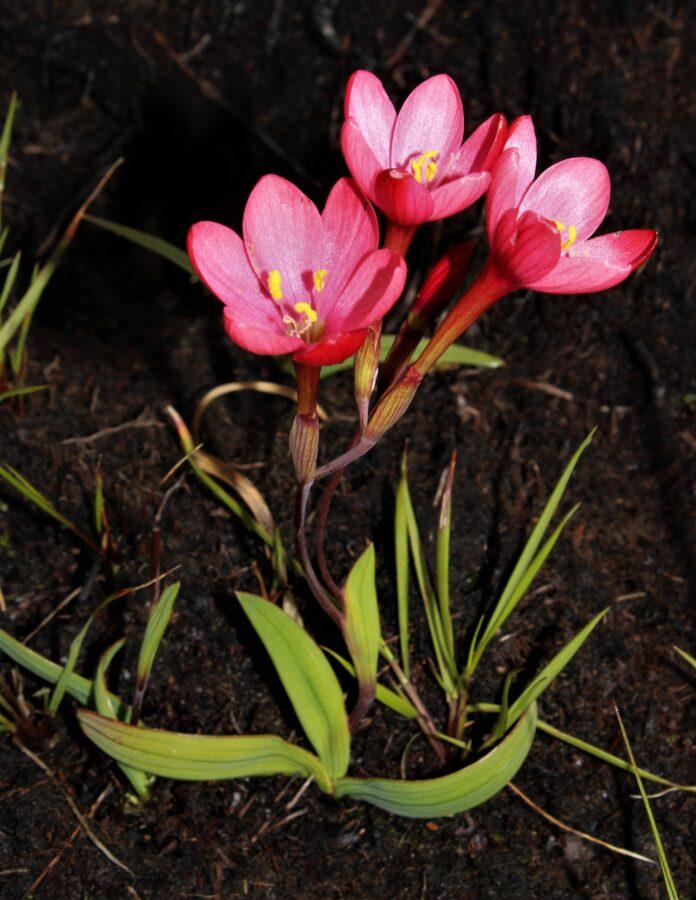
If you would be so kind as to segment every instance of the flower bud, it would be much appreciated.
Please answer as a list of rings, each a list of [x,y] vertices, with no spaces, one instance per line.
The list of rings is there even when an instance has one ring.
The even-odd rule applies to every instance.
[[[370,327],[367,332],[367,336],[362,346],[355,355],[354,368],[354,387],[356,403],[358,411],[360,430],[364,429],[367,423],[370,399],[374,389],[378,371],[381,342],[381,326],[377,324]]]
[[[411,366],[401,378],[391,387],[386,392],[375,408],[362,434],[365,440],[374,443],[383,437],[383,435],[397,423],[409,407],[424,376]]]
[[[297,414],[292,425],[289,440],[290,451],[294,466],[298,483],[305,484],[313,480],[316,466],[319,438],[318,418],[316,414],[311,415]]]

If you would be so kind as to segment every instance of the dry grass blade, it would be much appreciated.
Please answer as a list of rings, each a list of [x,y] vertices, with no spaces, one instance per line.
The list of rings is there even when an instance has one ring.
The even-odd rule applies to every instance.
[[[617,846],[572,827],[553,816],[533,801],[512,782],[508,782],[507,787],[527,805],[538,814],[555,826],[566,832],[571,833],[585,840],[598,845],[615,853],[655,865],[655,861],[633,851]]]
[[[55,773],[43,760],[27,748],[21,742],[16,741],[17,747],[60,787],[71,810],[78,821],[84,833],[104,856],[115,865],[133,877],[134,873],[123,863],[103,844],[80,811],[72,797]]]
[[[195,438],[198,439],[201,421],[204,414],[209,405],[217,399],[228,394],[249,390],[270,395],[280,396],[295,402],[297,398],[297,392],[294,388],[267,381],[256,380],[232,382],[220,385],[207,392],[199,402],[196,408],[192,423],[192,432]],[[318,404],[317,413],[320,419],[326,421],[329,417],[325,410]]]
[[[108,170],[88,197],[75,214],[48,260],[39,270],[27,291],[17,304],[0,329],[0,353],[4,351],[8,344],[27,316],[32,314],[37,305],[46,286],[72,240],[89,206],[102,190],[114,172],[123,161],[119,158]]]

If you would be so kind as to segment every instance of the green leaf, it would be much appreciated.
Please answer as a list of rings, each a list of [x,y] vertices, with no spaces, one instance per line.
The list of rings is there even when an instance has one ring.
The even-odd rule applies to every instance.
[[[508,719],[508,724],[514,723],[531,703],[535,702],[541,694],[555,679],[579,650],[596,626],[604,617],[609,610],[609,606],[591,618],[593,619],[563,647],[542,670],[534,681],[530,684],[510,707]]]
[[[330,794],[332,790],[331,778],[319,759],[307,751],[273,735],[228,736],[184,734],[117,722],[84,709],[78,712],[79,722],[86,736],[107,754],[119,762],[150,774],[181,780],[200,781],[231,779],[256,776],[287,775],[313,776],[321,789]]]
[[[279,608],[270,602],[254,595],[238,592],[237,596],[246,614],[269,654],[303,729],[332,778],[343,776],[348,767],[350,752],[350,736],[343,696],[339,683],[327,659],[309,634]]]
[[[95,703],[97,710],[101,715],[111,719],[117,720],[117,707],[107,689],[106,674],[113,658],[121,649],[127,640],[123,637],[104,652],[100,659],[95,676],[94,685],[94,691]],[[142,771],[122,763],[117,763],[140,799],[147,799],[149,795],[150,783],[151,779]]]
[[[0,314],[5,307],[16,279],[18,272],[21,256],[21,251],[18,251],[13,258],[6,274],[2,290],[0,293]]]
[[[688,663],[694,668],[696,668],[696,659],[687,652],[683,650],[675,645],[673,645],[673,649]]]
[[[491,369],[496,369],[505,365],[503,360],[492,355],[457,344],[452,344],[444,353],[435,365],[438,369],[450,366],[466,366]],[[320,378],[323,379],[330,376],[353,368],[353,357],[350,358],[339,364],[322,367]],[[381,342],[380,363],[385,361],[395,339],[395,335],[382,335]],[[420,341],[414,353],[418,355],[429,342],[425,339]],[[292,371],[290,366],[287,371]]]
[[[49,660],[35,651],[27,647],[4,630],[0,629],[0,650],[15,662],[49,683],[56,684],[64,671],[64,667]],[[65,690],[77,701],[85,705],[91,703],[93,696],[93,681],[71,671],[65,682]],[[110,694],[110,699],[119,718],[125,718],[129,709],[128,705],[124,703],[117,696]]]
[[[151,234],[98,217],[91,215],[86,215],[85,220],[162,257],[180,267],[190,275],[197,276],[186,252],[167,241]]]
[[[395,504],[394,535],[396,579],[398,626],[402,668],[407,678],[410,676],[409,623],[409,548],[407,506],[408,493],[407,472],[407,454],[404,450],[401,469],[401,477],[397,491]]]
[[[352,567],[344,589],[345,613],[343,632],[344,638],[354,663],[358,682],[361,687],[375,688],[376,684],[381,634],[379,613],[375,577],[375,555],[374,546],[370,544]]]
[[[0,328],[0,357],[4,353],[8,345],[26,317],[32,315],[46,287],[71,242],[78,227],[88,207],[101,190],[121,160],[111,167],[76,213],[47,261],[37,272],[30,285],[5,322]]]
[[[99,552],[98,546],[71,521],[56,509],[54,505],[46,497],[15,469],[9,466],[5,467],[0,466],[0,477],[13,487],[40,510],[70,530],[92,549]]]
[[[48,711],[51,715],[55,715],[67,690],[68,681],[74,669],[85,638],[94,620],[108,605],[124,596],[124,591],[118,591],[105,599],[89,617],[82,628],[71,642],[66,663],[57,681],[52,695],[48,705]]]
[[[452,455],[449,467],[445,474],[439,491],[440,497],[440,507],[436,543],[436,574],[437,594],[443,633],[448,655],[453,662],[453,667],[456,667],[453,626],[450,607],[450,587],[449,583],[452,492],[456,455],[456,450]]]
[[[387,687],[377,682],[375,696],[376,700],[400,715],[405,718],[410,719],[414,719],[418,717],[418,712],[408,699]],[[338,662],[345,670],[356,678],[356,672],[354,666],[350,662],[328,647],[321,648]]]
[[[17,105],[17,92],[13,90],[0,139],[0,222],[1,220],[1,206],[5,187],[9,150]]]
[[[15,397],[24,396],[48,389],[48,385],[37,385],[35,386],[29,386],[12,389],[2,392],[0,392],[0,403]]]
[[[566,466],[525,546],[478,642],[470,650],[465,677],[470,680],[485,650],[497,631],[512,612],[527,590],[548,556],[570,518],[576,510],[577,506],[567,514],[538,555],[537,551],[548,529],[551,520],[562,498],[574,470],[583,452],[591,442],[596,430],[595,428],[582,443]]]
[[[500,791],[516,774],[526,758],[532,745],[536,726],[536,706],[532,705],[518,723],[497,746],[479,760],[450,774],[436,778],[410,781],[374,778],[340,778],[334,784],[336,798],[349,797],[367,802],[398,815],[416,818],[427,818],[452,815],[482,804]]]
[[[669,863],[653,813],[637,767],[626,729],[618,709],[615,704],[615,710],[622,735],[631,764],[632,770],[636,779],[647,815],[656,848],[667,895],[670,900],[679,900],[679,895],[674,881]]]
[[[175,602],[179,593],[180,583],[177,582],[167,587],[162,593],[156,604],[152,607],[141,645],[137,670],[136,695],[133,704],[134,708],[140,709],[147,686],[154,661],[159,645],[170,620]]]

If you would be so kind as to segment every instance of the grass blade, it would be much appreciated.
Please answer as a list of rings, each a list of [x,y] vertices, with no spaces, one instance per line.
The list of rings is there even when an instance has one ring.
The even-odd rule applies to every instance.
[[[396,495],[394,526],[394,538],[398,627],[402,668],[407,678],[410,677],[409,618],[409,581],[410,571],[407,508],[408,487],[407,478],[407,454],[404,450],[401,468],[401,476]]]
[[[617,706],[614,704],[615,711],[625,746],[631,763],[631,767],[637,782],[649,822],[654,842],[656,848],[667,895],[670,900],[679,900],[679,895],[673,878],[668,860],[654,816],[640,775],[623,721]]]
[[[696,668],[696,659],[688,653],[675,645],[673,645],[673,649],[688,663],[689,663],[691,667]]]
[[[436,573],[437,595],[439,604],[440,618],[449,657],[456,664],[455,659],[454,636],[450,605],[450,586],[449,582],[452,490],[457,455],[455,450],[452,455],[449,466],[445,472],[441,488],[438,493],[440,497],[440,510],[438,522],[436,545]]]
[[[21,256],[21,251],[18,251],[13,258],[5,277],[2,290],[0,293],[0,314],[4,310],[17,277]]]
[[[343,776],[347,768],[350,752],[350,736],[342,691],[338,681],[327,659],[308,633],[271,602],[247,593],[238,592],[237,596],[250,622],[266,648],[303,729],[332,778]]]
[[[530,703],[535,702],[541,694],[555,679],[571,660],[581,647],[594,629],[609,611],[609,606],[592,618],[590,622],[563,647],[542,670],[534,681],[530,684],[510,707],[508,719],[508,724],[514,723],[523,713]]]
[[[574,510],[567,515],[537,557],[537,551],[548,529],[551,520],[563,496],[568,483],[583,452],[591,442],[596,430],[595,428],[585,439],[569,461],[548,500],[505,586],[483,632],[475,647],[470,648],[466,676],[469,681],[483,653],[500,626],[512,612],[550,552]]]
[[[427,818],[452,815],[477,806],[494,796],[515,776],[529,753],[536,729],[536,706],[532,704],[525,715],[500,743],[482,758],[453,773],[437,778],[410,781],[374,778],[340,778],[335,783],[336,798],[347,796],[367,802],[398,815],[416,818]]]
[[[0,224],[2,219],[2,204],[6,181],[6,177],[9,154],[9,150],[17,105],[17,92],[13,90],[0,139]]]
[[[48,385],[36,385],[34,386],[28,386],[11,389],[0,393],[0,403],[15,397],[23,396],[48,389]]]
[[[151,234],[99,217],[91,215],[85,215],[85,220],[97,226],[160,256],[178,266],[192,276],[197,277],[193,266],[186,252],[167,241]]]
[[[140,712],[157,651],[172,614],[174,604],[179,593],[180,583],[176,582],[164,589],[159,599],[152,607],[141,645],[138,662],[135,691],[132,705],[133,719],[137,722],[140,717]]]
[[[0,328],[0,355],[2,355],[26,316],[31,315],[41,298],[43,292],[71,242],[78,227],[88,207],[101,191],[121,161],[112,165],[86,200],[78,210],[68,226],[61,239],[47,261],[32,281],[28,289],[16,305],[4,324]]]

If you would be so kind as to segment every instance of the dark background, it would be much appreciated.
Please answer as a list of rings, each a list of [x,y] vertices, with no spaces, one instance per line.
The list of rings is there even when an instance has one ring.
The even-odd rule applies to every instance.
[[[4,105],[15,87],[21,96],[5,205],[13,249],[45,252],[105,166],[123,154],[126,160],[94,210],[182,245],[189,223],[204,217],[239,226],[244,200],[257,177],[270,170],[291,178],[319,203],[344,169],[337,142],[345,80],[356,67],[371,68],[399,101],[423,78],[444,70],[456,79],[464,100],[468,131],[493,112],[534,114],[543,166],[569,155],[596,155],[608,164],[615,188],[605,229],[657,227],[662,242],[646,268],[609,294],[585,299],[521,296],[506,299],[466,336],[466,342],[504,357],[507,367],[495,373],[449,372],[430,378],[404,423],[352,475],[337,501],[332,526],[335,571],[340,574],[369,537],[378,543],[384,630],[393,630],[388,524],[403,440],[410,439],[412,489],[430,549],[434,519],[430,505],[440,472],[456,446],[453,596],[462,637],[498,587],[563,463],[593,425],[600,430],[569,491],[584,506],[483,672],[480,698],[491,698],[505,670],[548,658],[604,604],[615,602],[604,624],[542,701],[541,714],[555,724],[620,753],[612,700],[620,703],[639,762],[677,780],[693,782],[693,678],[671,649],[674,642],[692,652],[694,415],[694,166],[693,7],[676,3],[304,2],[5,2],[0,3],[0,88]],[[53,750],[40,750],[64,788],[4,740],[0,745],[0,895],[19,898],[59,854],[35,896],[152,897],[658,897],[658,869],[627,861],[551,827],[506,791],[469,816],[431,823],[397,819],[366,806],[332,803],[311,789],[296,807],[304,813],[287,824],[282,779],[197,786],[160,781],[142,812],[126,812],[117,790],[97,810],[93,827],[136,878],[121,873],[76,829],[63,789],[86,811],[118,771],[83,742],[66,702]],[[181,453],[162,408],[172,402],[186,418],[207,388],[235,378],[280,378],[271,362],[238,353],[223,336],[217,304],[178,270],[85,224],[40,305],[30,337],[30,383],[50,382],[51,392],[31,399],[21,417],[6,403],[0,409],[0,461],[15,465],[77,521],[88,524],[96,463],[101,460],[107,506],[119,544],[122,585],[148,577],[150,532],[165,489],[158,482]],[[164,567],[181,564],[182,596],[161,651],[145,711],[149,723],[182,731],[290,733],[294,723],[234,605],[233,589],[254,587],[252,564],[263,557],[258,546],[188,477],[171,497],[161,519]],[[632,780],[541,736],[516,781],[538,803],[573,826],[640,852],[654,852]],[[0,489],[0,582],[9,607],[1,625],[24,637],[88,574],[90,562],[71,539]],[[291,410],[284,400],[242,395],[220,403],[207,418],[206,445],[228,460],[263,464],[249,472],[287,530],[292,479],[286,449]],[[693,888],[693,800],[672,793],[653,804],[683,897]],[[83,669],[90,672],[101,650],[124,631],[132,638],[114,684],[126,693],[147,606],[141,595],[115,609],[94,628]],[[397,775],[409,731],[379,710],[372,729],[355,743],[354,771]],[[480,206],[419,234],[408,261],[418,275],[450,239],[481,235]],[[43,630],[31,645],[57,660],[107,587],[100,574],[91,592]],[[323,429],[324,449],[342,447],[354,428],[350,378],[342,375],[321,390],[333,420]],[[410,776],[427,762],[427,747],[419,741],[407,753]],[[79,443],[63,443],[139,418],[136,425]],[[429,648],[421,631],[413,640],[423,661]],[[40,686],[27,676],[27,695]]]

